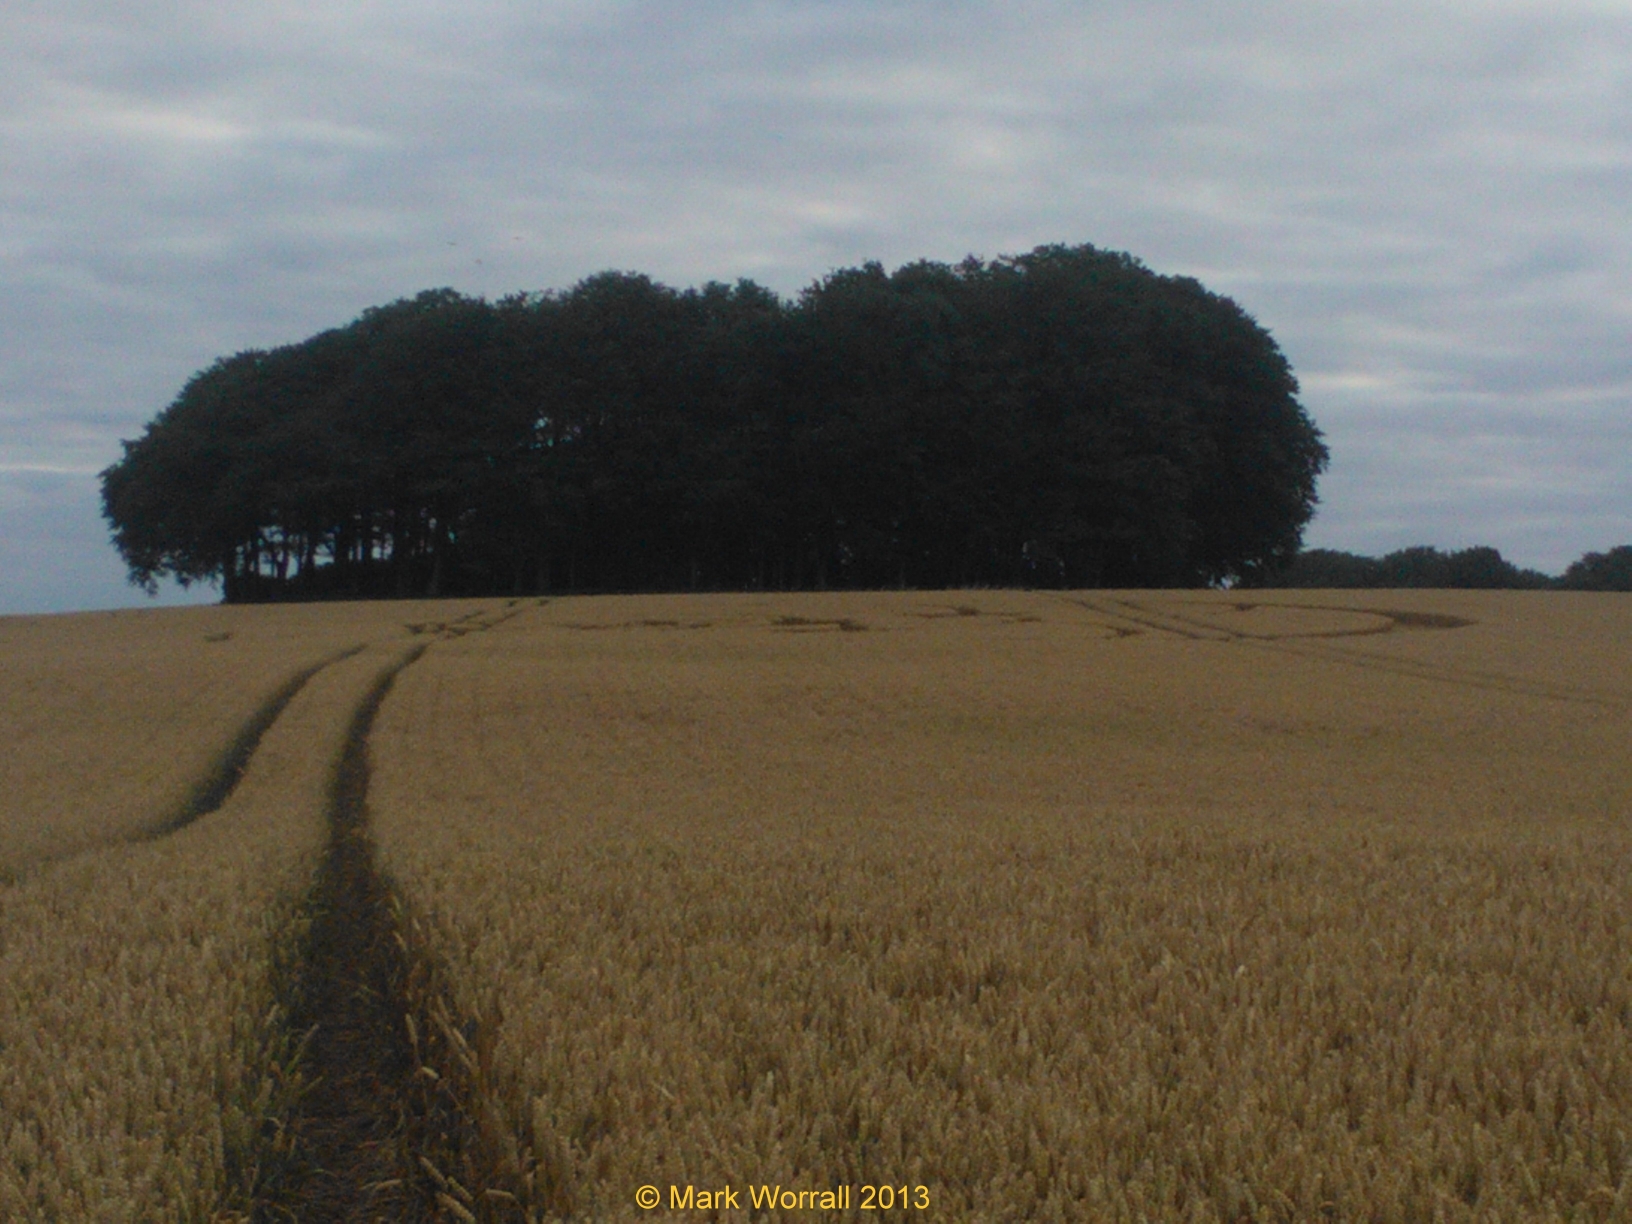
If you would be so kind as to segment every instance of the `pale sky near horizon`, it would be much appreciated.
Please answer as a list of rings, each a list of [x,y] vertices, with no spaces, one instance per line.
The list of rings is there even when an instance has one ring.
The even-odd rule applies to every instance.
[[[391,300],[439,285],[486,296],[568,286],[602,268],[636,269],[677,287],[749,276],[789,297],[835,267],[1016,253],[1054,241],[1130,251],[1159,273],[1188,274],[1237,301],[1276,337],[1333,452],[1306,544],[1376,554],[1412,544],[1497,546],[1513,562],[1557,573],[1577,556],[1632,541],[1632,3],[1151,0],[993,3],[790,0],[760,3],[447,0],[141,4],[126,0],[10,0],[0,18],[0,614],[140,604],[100,520],[97,475],[198,370],[232,351],[295,341]]]

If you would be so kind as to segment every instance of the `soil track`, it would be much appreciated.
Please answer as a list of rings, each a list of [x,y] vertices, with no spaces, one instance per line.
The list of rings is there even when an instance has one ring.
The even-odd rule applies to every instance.
[[[382,672],[353,715],[333,782],[329,810],[330,842],[309,903],[310,924],[302,951],[298,1003],[290,1018],[294,1030],[311,1033],[304,1073],[312,1085],[294,1125],[299,1164],[291,1183],[277,1195],[307,1221],[434,1220],[425,1205],[407,1152],[408,1105],[400,1086],[416,1072],[414,1056],[401,1022],[400,985],[406,975],[403,949],[396,939],[386,887],[373,868],[373,849],[366,832],[364,805],[368,782],[367,738],[378,710],[400,671],[419,659],[427,647],[421,644]]]
[[[266,1162],[276,1179],[259,1188],[254,1219],[330,1222],[486,1221],[518,1218],[523,1187],[502,1164],[493,1127],[475,1121],[464,1099],[481,1079],[486,1058],[471,1052],[477,1025],[454,1015],[420,933],[378,868],[367,822],[368,740],[375,720],[398,675],[426,654],[430,641],[410,649],[380,673],[352,715],[336,767],[328,803],[329,843],[306,906],[308,924],[288,988],[290,1034],[307,1041],[298,1072],[306,1085],[297,1116],[283,1120],[294,1159]],[[513,600],[499,616],[408,627],[442,640],[492,628],[522,611]]]

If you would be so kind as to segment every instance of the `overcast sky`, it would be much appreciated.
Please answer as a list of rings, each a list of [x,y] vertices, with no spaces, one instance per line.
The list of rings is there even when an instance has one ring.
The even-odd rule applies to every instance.
[[[1632,4],[1166,0],[974,3],[876,0],[609,3],[586,0],[254,0],[9,0],[0,12],[0,613],[138,604],[99,515],[97,474],[195,372],[223,354],[298,340],[387,301],[443,284],[474,295],[563,287],[604,268],[636,269],[677,287],[747,276],[789,296],[835,267],[1016,253],[1055,241],[1127,250],[1158,272],[1190,275],[1241,303],[1282,345],[1333,455],[1306,543],[1376,554],[1410,544],[1493,544],[1514,561],[1556,573],[1581,553],[1632,542]]]

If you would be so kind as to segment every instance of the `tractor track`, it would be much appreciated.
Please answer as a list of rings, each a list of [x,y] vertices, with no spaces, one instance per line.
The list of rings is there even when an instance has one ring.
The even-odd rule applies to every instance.
[[[308,683],[326,668],[359,654],[367,647],[358,643],[298,671],[264,701],[244,724],[203,777],[196,782],[190,794],[172,815],[137,834],[132,841],[153,841],[173,834],[223,806],[237,788],[263,738],[290,703]]]
[[[372,844],[367,836],[364,809],[369,771],[367,737],[380,707],[399,673],[422,657],[427,646],[421,644],[382,671],[353,714],[331,785],[328,816],[330,840],[307,905],[309,923],[301,947],[290,1027],[306,1039],[302,1074],[309,1085],[297,1117],[289,1121],[296,1160],[290,1181],[278,1189],[279,1208],[301,1220],[339,1221],[435,1219],[420,1209],[406,1150],[407,1105],[397,1087],[415,1072],[413,1056],[399,1018],[397,985],[405,975],[384,884],[374,869]]]
[[[357,644],[328,656],[293,673],[249,716],[172,811],[145,825],[88,845],[79,845],[37,857],[11,868],[0,868],[0,888],[13,886],[56,864],[114,845],[135,845],[158,841],[173,835],[221,808],[236,791],[264,737],[296,696],[322,671],[362,652],[367,644]]]
[[[332,778],[327,805],[328,843],[303,909],[304,931],[283,987],[288,1044],[303,1051],[293,1071],[302,1084],[292,1116],[271,1119],[263,1129],[268,1175],[255,1190],[250,1218],[257,1221],[366,1222],[521,1221],[527,1191],[514,1160],[504,1158],[517,1147],[471,1099],[484,1093],[487,1049],[474,1021],[457,1014],[423,925],[379,867],[368,820],[369,740],[378,713],[399,676],[425,656],[433,643],[491,629],[523,611],[512,602],[500,616],[408,627],[433,639],[411,647],[380,671],[352,713]]]

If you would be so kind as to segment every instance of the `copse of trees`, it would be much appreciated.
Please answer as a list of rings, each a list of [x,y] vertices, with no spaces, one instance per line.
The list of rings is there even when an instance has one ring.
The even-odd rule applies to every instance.
[[[1632,544],[1614,547],[1606,553],[1588,552],[1569,566],[1559,580],[1559,585],[1566,589],[1612,591],[1632,591]]]
[[[1167,586],[1260,580],[1293,560],[1328,456],[1277,344],[1240,307],[1189,279],[1157,276],[1128,254],[1053,245],[1014,258],[838,269],[790,302],[749,281],[677,291],[636,273],[602,272],[568,290],[481,301],[444,288],[369,310],[351,324],[278,349],[237,353],[198,373],[102,476],[105,513],[134,583],[220,581],[227,600],[546,591],[992,585]]]

